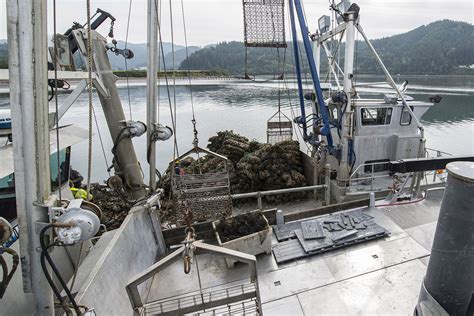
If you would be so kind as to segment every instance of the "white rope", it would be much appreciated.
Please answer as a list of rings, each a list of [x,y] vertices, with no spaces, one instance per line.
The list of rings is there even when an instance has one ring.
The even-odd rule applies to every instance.
[[[91,43],[92,45],[91,36],[91,27],[90,4],[90,0],[86,0],[87,6],[87,43],[88,65],[88,100],[89,110],[88,125],[89,129],[88,142],[88,157],[87,180],[87,195],[86,200],[90,200],[91,168],[92,170],[92,120],[93,116],[92,91],[92,50]]]

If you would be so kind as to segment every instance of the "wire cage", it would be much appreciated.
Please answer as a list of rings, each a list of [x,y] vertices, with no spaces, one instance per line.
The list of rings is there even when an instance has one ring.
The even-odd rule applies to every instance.
[[[284,0],[243,0],[244,24],[244,43],[246,47],[287,47],[285,36],[284,9],[285,4]]]
[[[180,161],[193,154],[200,154],[209,155],[214,158],[223,162],[220,166],[223,166],[222,170],[214,170],[210,172],[200,173],[175,173],[172,182],[172,190],[176,211],[176,221],[179,223],[184,223],[184,217],[187,209],[191,210],[193,214],[193,220],[200,221],[214,220],[223,217],[229,217],[232,213],[232,202],[230,194],[230,179],[227,165],[228,159],[223,156],[199,147],[195,147],[177,158]]]
[[[267,144],[275,144],[280,142],[292,140],[293,133],[293,129],[292,122],[288,116],[287,116],[279,110],[267,120]]]

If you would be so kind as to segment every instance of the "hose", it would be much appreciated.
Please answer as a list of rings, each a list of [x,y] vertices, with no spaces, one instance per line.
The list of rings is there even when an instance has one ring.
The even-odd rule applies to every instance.
[[[2,282],[0,284],[0,299],[2,298],[5,292],[8,285],[17,269],[19,262],[19,257],[17,253],[17,252],[12,249],[3,247],[0,247],[0,254],[7,253],[11,255],[12,257],[12,267],[10,272],[8,274],[8,267],[5,260],[1,254],[0,257],[0,262],[3,272]]]
[[[46,231],[53,227],[58,227],[54,224],[49,224],[43,228],[40,232],[40,243],[42,251],[41,254],[41,265],[46,278],[54,293],[65,309],[67,308],[63,299],[59,291],[53,281],[46,267],[45,259],[47,260],[52,269],[65,292],[74,309],[78,315],[83,315],[77,304],[68,287],[50,256],[48,250],[50,248],[57,246],[66,246],[58,243],[53,243],[46,245],[44,238]]]

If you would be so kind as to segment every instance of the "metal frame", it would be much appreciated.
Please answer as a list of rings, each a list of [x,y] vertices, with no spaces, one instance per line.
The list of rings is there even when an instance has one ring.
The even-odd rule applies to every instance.
[[[54,304],[52,291],[41,268],[40,261],[40,241],[34,226],[39,222],[49,222],[49,218],[47,204],[51,194],[50,179],[50,136],[48,126],[48,77],[46,65],[48,56],[47,47],[47,1],[37,0],[20,1],[11,0],[7,2],[7,20],[10,87],[10,99],[12,119],[12,130],[14,141],[15,181],[17,212],[21,238],[20,239],[21,264],[23,280],[23,288],[25,292],[32,292],[37,313],[43,315],[54,315]]]
[[[208,253],[220,255],[225,258],[242,262],[249,266],[249,270],[250,282],[255,284],[255,291],[243,293],[239,295],[205,303],[203,301],[192,306],[188,306],[185,310],[178,309],[172,312],[168,312],[169,315],[181,315],[184,313],[189,313],[233,303],[255,297],[259,312],[259,315],[263,315],[261,304],[260,294],[258,284],[257,261],[255,256],[232,250],[197,241],[192,244],[195,248],[194,255]],[[144,306],[138,287],[141,284],[150,279],[170,265],[183,255],[185,251],[185,245],[181,247],[156,263],[141,273],[137,275],[127,284],[126,289],[128,295],[135,315],[139,315]]]

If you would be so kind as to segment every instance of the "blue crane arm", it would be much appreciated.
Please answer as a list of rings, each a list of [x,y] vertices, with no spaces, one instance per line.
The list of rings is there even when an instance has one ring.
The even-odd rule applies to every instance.
[[[307,138],[308,138],[307,129],[306,117],[304,99],[304,94],[302,85],[302,81],[300,64],[298,47],[296,25],[294,15],[293,2],[290,0],[289,5],[291,29],[293,41],[293,51],[296,73],[298,90],[301,114],[300,121],[296,123],[302,124],[303,132],[303,137],[306,142]]]
[[[323,96],[318,74],[313,56],[313,52],[309,38],[309,34],[300,0],[293,0],[289,0],[289,4],[291,23],[293,38],[293,45],[295,53],[295,65],[297,64],[298,52],[296,33],[296,24],[294,20],[293,5],[293,1],[299,22],[306,54],[315,91],[318,104],[320,109],[323,126],[320,130],[320,133],[326,137],[329,149],[333,148],[333,142],[329,122],[329,115]],[[300,95],[303,93],[301,84],[299,81],[298,87]],[[299,68],[299,59],[296,72],[300,75],[299,80],[301,80],[301,76]],[[304,100],[300,105],[302,109],[302,114],[303,116],[304,104]],[[303,124],[304,128],[306,127],[306,123]]]

